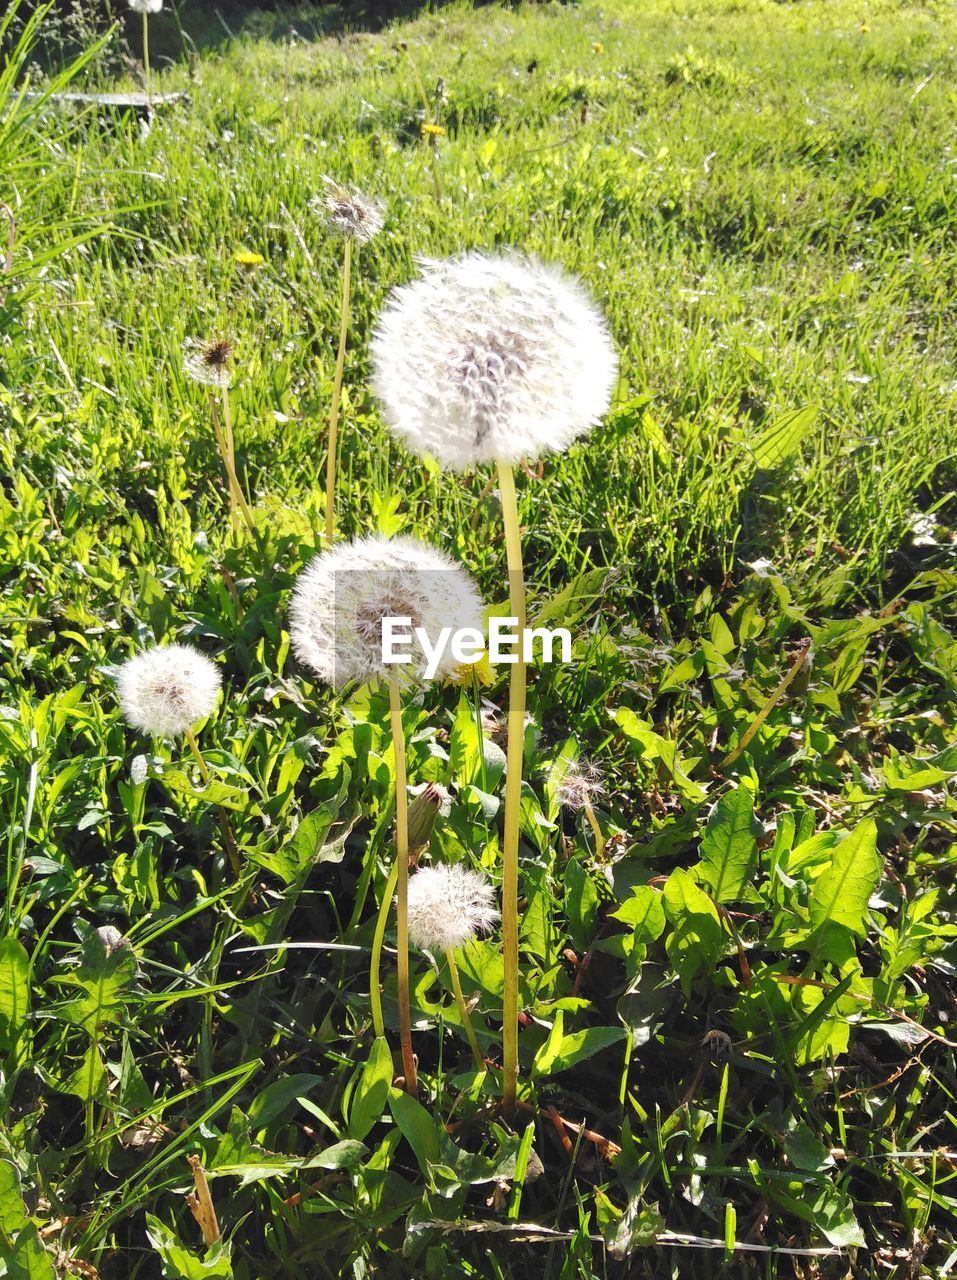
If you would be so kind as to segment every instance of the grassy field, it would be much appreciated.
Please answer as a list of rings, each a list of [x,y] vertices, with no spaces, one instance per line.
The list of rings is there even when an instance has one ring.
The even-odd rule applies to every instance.
[[[955,920],[957,323],[957,26],[951,5],[810,0],[583,0],[577,4],[448,6],[375,31],[334,27],[334,7],[252,18],[219,45],[207,25],[200,53],[157,61],[152,89],[189,94],[151,119],[15,98],[31,58],[0,76],[0,194],[16,226],[0,293],[0,787],[6,860],[0,964],[0,1276],[20,1277],[430,1277],[816,1276],[918,1279],[957,1271]],[[386,699],[373,687],[331,694],[293,660],[286,631],[289,588],[322,543],[326,435],[339,324],[341,248],[312,204],[331,175],[383,202],[385,231],[357,252],[342,409],[340,532],[414,533],[469,567],[493,607],[507,601],[503,529],[492,473],[444,474],[391,441],[369,391],[368,333],[389,291],[429,256],[514,245],[577,273],[610,320],[622,375],[609,417],[587,440],[519,476],[531,615],[574,629],[575,663],[532,671],[522,817],[521,1109],[499,1108],[503,971],[498,933],[466,946],[459,962],[487,1069],[472,1067],[445,961],[412,954],[419,1100],[402,1093],[370,1022],[368,956],[393,854],[395,772]],[[480,739],[472,689],[430,685],[405,706],[411,782],[441,782],[452,796],[426,856],[501,873],[501,753]],[[200,736],[212,780],[204,786],[180,743],[145,739],[122,721],[114,685],[117,666],[145,644],[191,642],[218,662],[226,695]],[[236,343],[232,417],[256,529],[232,531],[207,395],[184,374],[184,344],[223,335]],[[185,1201],[194,1155],[206,1170],[224,1241],[208,1249]],[[604,779],[593,817],[562,803],[569,761],[594,761]],[[72,88],[115,88],[116,39],[81,71]],[[227,808],[242,856],[242,887],[232,881],[213,801]],[[486,733],[500,742],[508,671],[486,688]],[[387,951],[384,1013],[395,1050],[396,977]],[[443,133],[424,141],[422,90]]]

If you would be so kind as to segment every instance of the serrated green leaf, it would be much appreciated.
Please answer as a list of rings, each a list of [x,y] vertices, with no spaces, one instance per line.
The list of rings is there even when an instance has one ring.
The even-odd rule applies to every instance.
[[[753,894],[752,882],[757,861],[756,835],[761,828],[754,817],[752,794],[746,786],[742,785],[720,798],[711,813],[701,844],[702,861],[695,868],[698,878],[711,887],[713,897],[718,903],[738,902]]]
[[[857,935],[864,934],[867,904],[879,880],[883,862],[876,848],[877,828],[872,818],[861,823],[834,848],[828,867],[815,880],[809,900],[811,927],[819,932],[832,925],[838,925]]]

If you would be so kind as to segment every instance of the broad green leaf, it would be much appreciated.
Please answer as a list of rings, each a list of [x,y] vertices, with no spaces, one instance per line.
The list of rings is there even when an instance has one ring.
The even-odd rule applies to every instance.
[[[670,874],[663,890],[664,911],[673,928],[666,940],[666,950],[680,977],[683,989],[687,992],[698,973],[713,971],[724,949],[726,939],[716,908],[710,897],[701,890],[687,870],[679,868]]]
[[[12,1250],[5,1259],[7,1268],[7,1280],[56,1280],[56,1272],[51,1256],[44,1247],[36,1227],[31,1224],[22,1228],[13,1243]]]
[[[253,1132],[266,1127],[283,1114],[300,1097],[306,1095],[313,1089],[324,1082],[324,1077],[313,1074],[302,1073],[289,1076],[273,1082],[254,1098],[248,1109],[247,1116],[249,1130]]]
[[[167,1280],[232,1280],[233,1275],[229,1246],[221,1242],[210,1247],[202,1259],[182,1245],[175,1233],[153,1215],[146,1214],[147,1238],[162,1260],[163,1273]]]
[[[753,814],[753,798],[748,788],[743,784],[720,798],[710,814],[701,844],[702,861],[694,868],[698,878],[710,886],[713,898],[720,903],[737,902],[753,895],[752,882],[757,861],[756,836],[760,828]]]
[[[591,1027],[583,1030],[564,1035],[550,1064],[549,1074],[555,1074],[571,1068],[624,1039],[626,1033],[623,1027]]]
[[[9,1160],[0,1160],[0,1235],[11,1237],[27,1225],[29,1220],[22,1197],[18,1172],[15,1166]]]
[[[387,1103],[394,1072],[391,1052],[384,1037],[377,1037],[373,1044],[358,1084],[354,1092],[349,1114],[348,1131],[351,1138],[362,1141],[380,1118]]]
[[[799,449],[807,433],[816,421],[820,409],[812,405],[787,413],[764,429],[751,444],[751,452],[756,465],[761,470],[773,469],[794,455]]]
[[[634,928],[636,941],[643,943],[653,942],[660,936],[665,927],[665,916],[661,892],[648,885],[638,885],[633,889],[632,894],[611,913],[612,917]]]
[[[593,938],[599,902],[599,895],[594,883],[578,858],[571,858],[567,864],[565,870],[565,888],[564,901],[566,918],[573,943],[579,949],[587,948]]]
[[[876,847],[877,828],[872,818],[861,823],[835,847],[829,865],[816,879],[810,895],[810,919],[813,930],[820,931],[831,925],[841,926],[858,935],[864,934],[867,903],[879,880],[883,863]]]
[[[697,803],[706,798],[706,788],[690,778],[688,771],[698,761],[684,760],[680,757],[677,744],[654,731],[651,725],[640,719],[629,707],[619,707],[614,714],[615,721],[626,736],[637,743],[642,756],[649,761],[658,760],[671,775],[678,791],[687,799]]]
[[[424,1175],[429,1176],[429,1166],[440,1163],[442,1156],[442,1135],[433,1116],[415,1099],[398,1089],[392,1089],[389,1096],[389,1106],[396,1123],[414,1153]]]
[[[29,1006],[29,957],[23,945],[14,937],[8,936],[0,941],[0,1047],[9,1047],[18,1037],[26,1022]]]

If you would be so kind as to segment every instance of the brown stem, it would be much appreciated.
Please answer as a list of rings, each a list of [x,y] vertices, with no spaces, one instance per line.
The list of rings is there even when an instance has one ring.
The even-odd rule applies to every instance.
[[[193,1155],[188,1157],[188,1162],[192,1170],[196,1191],[187,1197],[187,1202],[194,1217],[200,1226],[206,1245],[211,1246],[221,1240],[221,1234],[206,1175],[199,1156]]]

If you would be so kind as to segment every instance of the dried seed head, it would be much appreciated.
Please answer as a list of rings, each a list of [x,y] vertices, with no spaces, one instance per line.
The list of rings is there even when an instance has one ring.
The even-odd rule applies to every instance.
[[[420,278],[393,291],[376,325],[371,344],[373,364],[372,386],[390,430],[414,452],[433,456],[445,467],[461,470],[475,464],[500,461],[512,463],[565,449],[600,420],[608,407],[617,374],[617,358],[605,320],[576,282],[551,266],[513,254],[467,253],[445,261],[426,261]]]
[[[193,339],[187,341],[184,353],[184,369],[188,377],[200,385],[216,388],[222,391],[228,389],[232,380],[234,345],[228,338],[219,338],[206,342]]]
[[[383,619],[410,618],[412,628],[423,629],[433,646],[444,628],[482,630],[482,603],[470,578],[453,560],[436,549],[413,538],[374,536],[334,547],[318,556],[298,578],[290,606],[290,634],[297,657],[327,682],[337,686],[355,680],[364,682],[386,675],[423,678],[426,665],[425,653],[416,639],[408,646],[415,658],[410,664],[388,665],[383,662]],[[441,679],[454,667],[455,660],[447,646],[434,674]]]
[[[430,951],[456,949],[475,937],[476,933],[488,931],[500,916],[494,905],[494,890],[485,877],[458,864],[438,865],[420,870],[410,878],[408,890],[408,913],[409,935],[413,943],[421,949]]]
[[[342,237],[354,240],[361,244],[368,243],[382,230],[384,223],[383,205],[366,197],[353,188],[348,188],[327,176],[324,180],[327,188],[325,195],[314,199],[313,204],[321,213],[329,229]]]
[[[117,682],[118,695],[123,714],[132,727],[154,736],[178,736],[213,712],[221,694],[221,678],[218,668],[207,658],[192,647],[180,644],[171,644],[148,650],[130,659],[121,667]]]
[[[579,810],[601,798],[605,791],[602,773],[595,764],[584,761],[580,761],[570,765],[558,786],[558,797],[561,805],[571,810]]]

